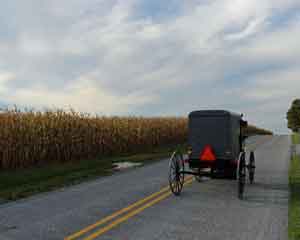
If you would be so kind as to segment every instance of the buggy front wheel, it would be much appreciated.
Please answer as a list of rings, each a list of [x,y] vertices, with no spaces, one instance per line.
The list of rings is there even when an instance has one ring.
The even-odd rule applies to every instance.
[[[246,167],[245,156],[245,152],[241,152],[239,157],[238,164],[237,172],[238,182],[238,198],[241,199],[243,198],[244,191],[246,179]]]
[[[169,166],[169,184],[170,188],[174,195],[178,196],[181,192],[183,187],[184,181],[184,162],[182,154],[178,151],[175,151],[172,155],[170,159]]]

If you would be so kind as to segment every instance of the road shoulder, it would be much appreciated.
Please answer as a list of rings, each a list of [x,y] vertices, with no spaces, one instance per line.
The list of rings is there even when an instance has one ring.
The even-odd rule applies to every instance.
[[[289,203],[289,239],[292,240],[299,240],[300,238],[300,149],[299,138],[294,135],[292,137],[292,144],[293,142],[292,148],[291,161],[289,173],[290,196]]]

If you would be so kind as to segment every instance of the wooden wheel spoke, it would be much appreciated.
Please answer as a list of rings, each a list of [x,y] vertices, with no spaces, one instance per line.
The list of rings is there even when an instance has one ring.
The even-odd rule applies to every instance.
[[[183,174],[184,169],[184,165],[182,157],[180,153],[176,152],[174,152],[170,160],[169,169],[169,183],[171,190],[175,195],[179,195],[182,189],[184,182],[184,172]]]

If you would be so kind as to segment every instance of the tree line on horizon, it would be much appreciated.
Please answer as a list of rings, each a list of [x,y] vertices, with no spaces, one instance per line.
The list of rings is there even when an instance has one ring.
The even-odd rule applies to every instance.
[[[300,99],[294,99],[287,113],[288,127],[290,129],[294,132],[299,132],[300,128]]]

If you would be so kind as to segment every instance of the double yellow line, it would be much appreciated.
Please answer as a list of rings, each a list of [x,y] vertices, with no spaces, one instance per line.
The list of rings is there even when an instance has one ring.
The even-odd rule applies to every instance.
[[[138,214],[148,208],[156,204],[166,198],[172,194],[170,190],[168,185],[159,191],[154,193],[149,196],[134,203],[122,209],[117,211],[110,215],[94,223],[71,235],[63,239],[66,240],[76,240],[80,239],[87,240],[92,240],[98,237],[117,226]],[[193,177],[188,177],[183,185],[191,184],[194,180]],[[259,145],[265,141],[261,141],[261,143],[253,143],[248,145],[248,148],[255,148]]]
[[[169,186],[163,188],[159,191],[154,193],[149,196],[134,203],[100,220],[93,224],[88,226],[81,230],[63,239],[66,240],[73,240],[77,239],[92,240],[96,238],[131,218],[139,213],[152,206],[156,204],[166,198],[172,194],[170,190],[169,191]],[[191,177],[186,179],[184,185],[190,184],[195,180]],[[96,230],[94,232],[90,234],[92,230]],[[98,229],[96,228],[101,227]]]

